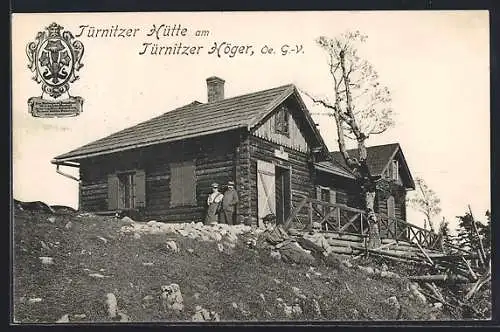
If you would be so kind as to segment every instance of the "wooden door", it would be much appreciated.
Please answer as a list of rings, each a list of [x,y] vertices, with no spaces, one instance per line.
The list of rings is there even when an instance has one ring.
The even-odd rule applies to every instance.
[[[257,160],[257,191],[258,213],[258,223],[259,227],[263,226],[262,222],[262,218],[271,213],[276,215],[276,199],[275,176],[275,165],[271,163],[263,161]]]
[[[290,213],[291,207],[291,185],[290,168],[276,167],[275,175],[276,179],[276,212],[277,222],[282,223],[287,219]]]

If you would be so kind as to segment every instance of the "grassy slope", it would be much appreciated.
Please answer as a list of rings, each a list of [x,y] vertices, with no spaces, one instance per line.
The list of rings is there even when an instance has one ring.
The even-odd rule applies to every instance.
[[[332,266],[321,265],[314,268],[322,275],[313,274],[309,266],[290,265],[273,259],[268,253],[249,249],[239,242],[232,252],[218,252],[216,242],[204,242],[175,235],[155,234],[143,235],[138,239],[129,234],[119,233],[122,221],[109,217],[79,217],[58,215],[52,224],[48,215],[26,212],[16,212],[14,234],[15,241],[14,258],[14,318],[16,322],[54,322],[67,313],[73,323],[75,314],[86,314],[80,321],[109,321],[104,303],[106,293],[112,292],[116,295],[119,309],[130,317],[132,321],[155,321],[190,320],[197,305],[219,313],[221,320],[289,320],[275,300],[280,297],[290,306],[296,298],[291,287],[299,287],[308,298],[301,303],[304,313],[294,319],[361,320],[394,320],[398,312],[385,300],[396,295],[402,307],[400,319],[427,320],[432,311],[439,320],[448,317],[410,299],[405,280],[369,278],[364,272],[336,264]],[[160,285],[179,284],[184,298],[185,310],[178,315],[160,310],[159,299]],[[181,250],[177,253],[168,250],[164,242],[173,238]],[[323,317],[315,315],[311,301],[314,297],[320,305]],[[42,265],[39,256],[54,257],[54,265]],[[97,272],[109,277],[102,279],[91,278],[88,273]],[[37,297],[44,299],[39,303],[29,303],[27,299]],[[50,249],[43,249],[40,241],[44,241]],[[149,294],[154,298],[148,301],[142,299]],[[233,302],[238,303],[238,310],[232,307]],[[68,229],[64,226],[70,221],[72,226]],[[106,238],[108,242],[101,241],[98,236]],[[151,261],[153,266],[143,265]]]

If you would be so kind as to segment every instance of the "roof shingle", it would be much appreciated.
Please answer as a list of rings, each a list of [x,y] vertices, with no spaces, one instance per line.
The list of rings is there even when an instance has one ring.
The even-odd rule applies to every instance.
[[[392,144],[379,145],[375,146],[367,147],[367,161],[370,172],[373,176],[381,175],[391,158],[395,152],[399,147],[399,143],[390,143]],[[344,159],[340,151],[335,151],[330,153],[334,161],[345,167],[347,167]],[[348,154],[353,157],[359,158],[358,149],[351,149],[347,150]]]
[[[89,155],[110,153],[116,150],[122,150],[177,140],[183,138],[199,136],[244,127],[248,127],[268,112],[283,98],[292,93],[295,88],[292,84],[282,86],[209,103],[194,102],[133,126],[112,134],[54,158],[58,160],[77,160]]]

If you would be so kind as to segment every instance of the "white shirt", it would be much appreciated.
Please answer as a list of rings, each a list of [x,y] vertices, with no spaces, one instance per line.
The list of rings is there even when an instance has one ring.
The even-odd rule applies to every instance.
[[[212,203],[217,203],[221,202],[223,198],[223,194],[219,192],[212,192],[208,197],[207,202],[209,206]]]

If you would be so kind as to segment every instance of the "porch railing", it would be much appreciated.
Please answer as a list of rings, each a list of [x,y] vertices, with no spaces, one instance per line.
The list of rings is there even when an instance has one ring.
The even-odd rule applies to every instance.
[[[302,200],[294,207],[291,209],[290,214],[286,220],[284,225],[286,229],[293,225],[297,228],[301,228],[305,230],[311,230],[314,228],[319,228],[323,231],[328,232],[349,233],[365,236],[369,233],[369,225],[367,221],[365,211],[347,206],[343,204],[335,204],[314,199],[303,196]],[[439,248],[441,241],[440,236],[430,231],[397,218],[390,218],[383,215],[377,214],[379,229],[381,238],[386,238],[393,239],[397,241],[416,242],[421,246],[428,248]]]

